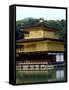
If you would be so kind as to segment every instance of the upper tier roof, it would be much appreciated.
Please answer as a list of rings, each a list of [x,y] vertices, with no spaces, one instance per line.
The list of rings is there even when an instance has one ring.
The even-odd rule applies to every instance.
[[[22,25],[21,30],[22,28],[24,32],[25,30],[28,31],[32,28],[40,27],[44,29],[43,30],[54,32],[58,31],[57,30],[53,28],[50,27],[43,22],[40,22],[33,25],[29,26],[27,26],[23,27]],[[46,29],[47,27],[48,29],[49,30]]]

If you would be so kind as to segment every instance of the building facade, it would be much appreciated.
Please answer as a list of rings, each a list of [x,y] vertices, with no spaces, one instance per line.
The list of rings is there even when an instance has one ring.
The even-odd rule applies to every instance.
[[[18,68],[19,65],[23,67],[22,69],[25,70],[42,70],[42,69],[44,70],[48,68],[50,68],[57,67],[55,66],[61,64],[59,63],[64,64],[64,40],[60,40],[58,35],[56,35],[56,31],[58,31],[47,26],[42,23],[40,23],[38,24],[33,26],[27,27],[23,28],[25,29],[20,29],[28,33],[24,34],[24,38],[20,40],[18,40],[17,39],[16,44],[18,48],[16,48],[16,64]],[[32,67],[30,68],[27,67]]]

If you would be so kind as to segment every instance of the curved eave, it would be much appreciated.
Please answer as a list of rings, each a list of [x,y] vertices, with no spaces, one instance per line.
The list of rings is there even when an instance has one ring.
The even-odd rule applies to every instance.
[[[33,39],[25,39],[17,40],[16,43],[21,43],[32,42],[36,42],[39,41],[37,42],[42,41],[55,41],[60,42],[64,42],[64,40],[60,39],[56,39],[44,38],[35,38]]]

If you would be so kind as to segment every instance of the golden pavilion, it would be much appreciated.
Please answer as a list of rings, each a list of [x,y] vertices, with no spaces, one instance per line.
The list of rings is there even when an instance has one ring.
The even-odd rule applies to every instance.
[[[37,65],[37,66],[34,67],[39,67],[38,65],[43,65],[47,64],[46,65],[52,64],[58,62],[64,62],[64,40],[59,39],[59,37],[60,36],[56,35],[56,31],[58,30],[49,27],[47,26],[41,21],[40,23],[27,27],[23,28],[21,28],[21,31],[27,32],[24,34],[24,38],[16,41],[16,46],[17,44],[18,48],[16,48],[16,64],[19,65],[19,64],[22,65],[27,65],[25,64],[30,65]],[[34,66],[30,66],[32,67]]]

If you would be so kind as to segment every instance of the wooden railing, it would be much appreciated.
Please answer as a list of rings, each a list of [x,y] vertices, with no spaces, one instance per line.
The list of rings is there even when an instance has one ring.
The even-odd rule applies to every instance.
[[[58,67],[62,67],[66,64],[62,63],[64,64],[54,64],[50,65],[46,64],[26,64],[20,63],[20,64],[16,66],[16,70],[20,70],[29,71],[40,71],[38,70],[42,71],[50,69],[53,69]]]

